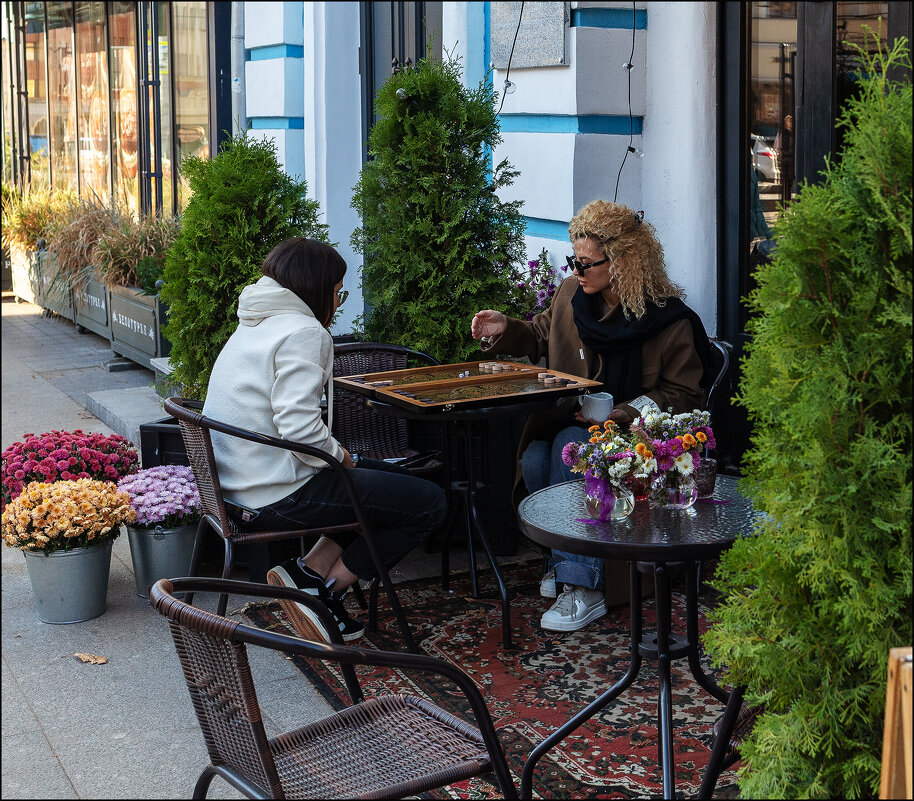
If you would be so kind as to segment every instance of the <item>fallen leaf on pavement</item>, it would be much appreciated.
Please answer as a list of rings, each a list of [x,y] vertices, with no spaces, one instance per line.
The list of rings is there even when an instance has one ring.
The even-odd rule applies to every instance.
[[[107,657],[84,653],[75,653],[74,655],[84,663],[97,664],[103,664],[107,663],[108,659]]]

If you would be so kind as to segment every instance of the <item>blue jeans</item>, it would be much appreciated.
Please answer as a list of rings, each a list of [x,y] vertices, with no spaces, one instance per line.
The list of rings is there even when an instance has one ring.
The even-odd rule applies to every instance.
[[[521,456],[520,463],[525,486],[531,493],[549,486],[581,477],[561,461],[562,449],[570,442],[587,441],[590,436],[586,428],[579,426],[570,426],[561,430],[550,443],[543,440],[537,440],[530,443]],[[556,572],[556,583],[574,585],[602,591],[605,583],[603,565],[603,559],[564,552],[552,548],[551,557],[547,557],[548,568],[554,568]]]

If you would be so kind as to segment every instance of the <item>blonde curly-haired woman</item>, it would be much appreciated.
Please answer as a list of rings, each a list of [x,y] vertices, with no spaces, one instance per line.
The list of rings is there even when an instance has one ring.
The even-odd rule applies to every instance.
[[[475,339],[487,338],[498,353],[528,356],[535,364],[545,355],[549,368],[599,380],[616,401],[609,418],[626,428],[645,407],[681,413],[700,406],[714,369],[708,337],[700,318],[681,300],[685,292],[666,275],[663,251],[652,226],[638,213],[623,205],[597,200],[588,203],[571,221],[568,231],[575,255],[566,257],[572,274],[562,282],[549,309],[526,322],[490,309],[477,312],[470,327]],[[541,580],[540,595],[557,600],[541,617],[541,628],[556,631],[575,631],[607,613],[603,560],[553,550],[552,567]],[[605,422],[585,419],[572,400],[549,415],[531,415],[522,435],[515,500],[546,486],[576,478],[561,461],[561,449],[569,442],[587,440],[586,426]],[[627,568],[621,563],[612,563],[610,605],[628,599]]]

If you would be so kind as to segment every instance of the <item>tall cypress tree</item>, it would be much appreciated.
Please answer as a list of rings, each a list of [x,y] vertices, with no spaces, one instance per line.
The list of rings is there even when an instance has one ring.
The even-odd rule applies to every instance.
[[[408,345],[446,361],[466,361],[477,348],[468,332],[474,312],[489,307],[516,314],[524,309],[513,266],[524,258],[523,221],[519,211],[521,201],[502,202],[496,192],[510,185],[518,173],[504,160],[489,173],[489,152],[501,140],[491,86],[484,80],[474,91],[462,86],[458,62],[449,56],[443,61],[426,59],[391,76],[376,95],[377,120],[369,136],[370,161],[364,166],[351,203],[360,214],[362,224],[352,235],[352,246],[364,256],[362,286],[368,310],[362,321],[366,338]]]
[[[243,131],[221,145],[218,155],[212,160],[190,157],[182,162],[182,174],[188,179],[193,195],[184,211],[181,230],[166,259],[161,296],[169,305],[164,334],[171,343],[170,363],[175,367],[170,380],[181,385],[184,396],[204,399],[212,366],[226,341],[238,325],[237,302],[241,288],[259,279],[261,262],[274,246],[289,237],[304,236],[328,242],[328,227],[318,221],[319,204],[307,196],[307,184],[287,176],[279,163],[274,142],[253,140]]]
[[[888,649],[912,642],[912,91],[910,81],[887,81],[885,72],[894,65],[912,66],[903,39],[886,55],[860,53],[859,96],[849,103],[840,122],[847,132],[841,163],[828,165],[821,185],[805,185],[776,227],[778,246],[774,259],[757,271],[758,286],[748,298],[753,311],[740,400],[756,425],[742,486],[770,519],[757,527],[754,537],[740,540],[722,557],[715,584],[726,600],[713,614],[705,642],[716,664],[727,666],[730,681],[747,685],[747,701],[766,708],[742,749],[741,796],[753,798],[870,798],[878,796]]]

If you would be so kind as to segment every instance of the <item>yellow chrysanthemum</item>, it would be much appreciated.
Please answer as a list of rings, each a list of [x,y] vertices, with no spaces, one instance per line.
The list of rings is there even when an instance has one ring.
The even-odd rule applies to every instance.
[[[690,433],[686,433],[682,438],[684,446],[691,448],[695,447],[697,444],[697,440]]]
[[[702,444],[707,441],[707,437],[705,433],[701,431],[697,431],[695,435],[696,439]]]
[[[648,448],[642,443],[638,443],[635,448],[635,452],[639,455],[643,457]]]

